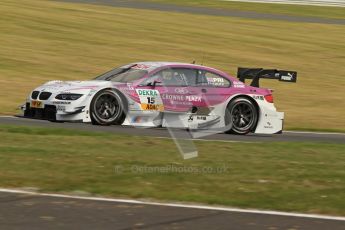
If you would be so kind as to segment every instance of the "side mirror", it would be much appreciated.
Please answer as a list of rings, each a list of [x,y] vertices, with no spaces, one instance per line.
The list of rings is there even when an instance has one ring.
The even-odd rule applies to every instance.
[[[154,80],[152,83],[151,81],[146,83],[146,84],[140,86],[150,86],[154,88],[155,87],[157,87],[155,86],[163,83],[159,80]]]
[[[152,84],[153,87],[157,87],[155,86],[163,83],[162,82],[158,80],[154,80]]]

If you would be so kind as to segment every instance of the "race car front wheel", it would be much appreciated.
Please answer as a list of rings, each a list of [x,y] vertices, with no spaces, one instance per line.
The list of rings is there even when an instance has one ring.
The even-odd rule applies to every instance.
[[[228,106],[227,108],[229,116],[230,114],[230,119],[232,119],[232,125],[231,129],[227,132],[242,135],[244,135],[254,130],[256,126],[258,119],[258,112],[256,107],[249,99],[245,98],[237,98],[231,102]]]
[[[104,125],[121,124],[124,120],[125,116],[124,107],[124,103],[122,98],[119,93],[114,90],[104,90],[97,93],[94,97],[91,103],[90,108],[91,119],[93,124],[98,125]]]

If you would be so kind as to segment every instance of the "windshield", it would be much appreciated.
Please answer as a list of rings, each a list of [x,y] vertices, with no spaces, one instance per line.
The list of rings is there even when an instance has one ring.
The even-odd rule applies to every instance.
[[[95,78],[95,80],[101,80],[117,82],[127,83],[135,81],[140,79],[148,73],[146,70],[129,67],[130,68],[118,68],[114,69]]]

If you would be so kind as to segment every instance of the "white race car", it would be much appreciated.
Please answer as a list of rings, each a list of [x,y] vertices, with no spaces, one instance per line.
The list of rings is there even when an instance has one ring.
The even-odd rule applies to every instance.
[[[91,122],[98,125],[126,125],[152,127],[159,127],[157,126],[196,129],[214,129],[228,127],[227,131],[238,134],[246,134],[250,132],[271,134],[282,132],[284,113],[275,111],[271,89],[259,88],[259,78],[266,78],[289,82],[296,82],[297,73],[293,71],[286,71],[243,68],[239,68],[238,79],[232,77],[221,71],[209,67],[191,64],[164,62],[139,62],[116,68],[89,81],[50,81],[33,90],[22,107],[25,117],[61,122]],[[253,79],[250,86],[244,84],[245,79]]]

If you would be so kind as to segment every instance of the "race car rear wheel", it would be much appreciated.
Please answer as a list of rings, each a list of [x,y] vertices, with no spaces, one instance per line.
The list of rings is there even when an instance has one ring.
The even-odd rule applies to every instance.
[[[97,93],[94,97],[90,105],[90,112],[91,116],[92,124],[99,125],[103,125],[122,124],[124,120],[125,116],[124,107],[124,103],[122,98],[119,93],[114,90],[104,90]]]
[[[240,135],[244,135],[254,130],[256,127],[258,119],[258,112],[256,106],[249,99],[240,97],[242,98],[237,98],[230,103],[227,108],[228,112],[229,115],[230,113],[230,119],[232,119],[232,126],[228,133],[238,134]]]

